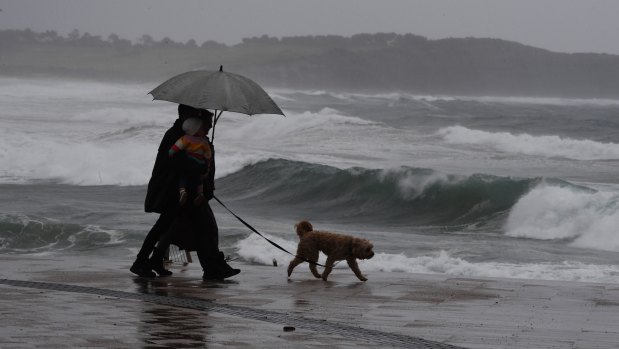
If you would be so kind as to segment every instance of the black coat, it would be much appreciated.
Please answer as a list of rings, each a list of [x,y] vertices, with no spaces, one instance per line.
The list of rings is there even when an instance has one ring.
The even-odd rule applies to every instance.
[[[185,170],[187,160],[185,155],[182,151],[170,159],[168,152],[173,145],[184,133],[182,129],[182,121],[179,117],[175,122],[171,128],[167,130],[160,144],[150,180],[145,200],[145,212],[152,212],[161,213],[178,208],[178,188],[179,172]],[[211,199],[213,195],[215,166],[214,155],[214,151],[208,177],[204,182],[204,193],[207,199]]]

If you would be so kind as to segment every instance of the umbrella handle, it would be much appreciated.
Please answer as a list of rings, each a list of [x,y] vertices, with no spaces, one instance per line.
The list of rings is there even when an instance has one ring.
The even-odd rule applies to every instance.
[[[215,112],[214,114],[215,118],[214,118],[212,130],[211,143],[214,143],[215,133],[215,128],[216,124],[223,112],[223,110],[220,110],[218,115],[217,111],[219,111],[215,109],[214,112]]]

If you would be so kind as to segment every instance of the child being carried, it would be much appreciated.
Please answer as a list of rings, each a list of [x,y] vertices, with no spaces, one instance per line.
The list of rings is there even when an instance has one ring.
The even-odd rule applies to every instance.
[[[179,175],[179,201],[180,205],[184,205],[188,197],[188,190],[195,190],[196,196],[194,200],[195,205],[201,204],[205,199],[203,188],[203,181],[207,176],[212,156],[212,150],[210,145],[206,136],[207,129],[201,119],[197,118],[189,118],[182,123],[182,129],[186,134],[179,138],[176,142],[170,149],[168,153],[171,158],[180,151],[185,151],[187,159],[187,165],[184,172]]]

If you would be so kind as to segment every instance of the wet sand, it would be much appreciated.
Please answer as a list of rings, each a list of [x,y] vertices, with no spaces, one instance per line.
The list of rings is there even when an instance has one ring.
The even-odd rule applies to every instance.
[[[0,260],[0,348],[193,348],[204,347],[275,348],[387,348],[391,347],[436,348],[464,347],[471,348],[619,348],[619,285],[528,280],[459,278],[437,275],[394,273],[368,273],[369,282],[361,282],[347,269],[335,269],[328,282],[314,279],[305,265],[298,267],[290,280],[286,278],[284,266],[275,267],[234,264],[244,269],[242,273],[228,282],[201,281],[201,269],[197,263],[170,266],[175,276],[150,280],[135,277],[127,271],[130,260],[75,259],[4,255]],[[293,327],[294,331],[284,331],[285,326]]]

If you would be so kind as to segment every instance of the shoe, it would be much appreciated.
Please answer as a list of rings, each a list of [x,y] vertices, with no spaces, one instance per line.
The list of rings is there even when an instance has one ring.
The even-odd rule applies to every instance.
[[[155,248],[151,257],[149,260],[149,267],[153,270],[160,276],[170,276],[174,273],[166,269],[165,269],[163,261],[164,255],[164,251],[158,248]]]
[[[182,189],[179,192],[179,203],[181,206],[185,204],[187,200],[188,195],[186,190]]]
[[[237,275],[242,271],[239,269],[233,268],[229,265],[226,262],[223,252],[219,252],[217,258],[214,262],[215,266],[207,269],[203,275],[203,280],[221,280]]]
[[[223,280],[230,277],[234,276],[240,273],[242,271],[239,269],[235,269],[231,268],[228,270],[223,270],[219,269],[212,271],[214,270],[207,270],[203,275],[203,280]]]
[[[153,270],[160,276],[164,277],[173,275],[173,272],[164,268],[163,262],[159,262],[151,265],[152,270]]]
[[[155,278],[156,274],[152,271],[150,266],[148,262],[139,262],[137,261],[133,263],[134,264],[130,267],[130,271],[135,274],[141,277],[151,278]]]

